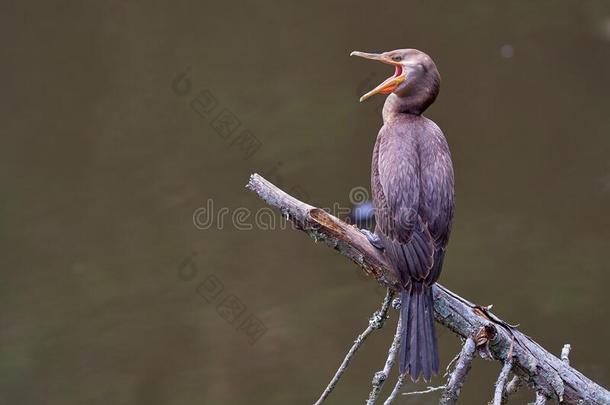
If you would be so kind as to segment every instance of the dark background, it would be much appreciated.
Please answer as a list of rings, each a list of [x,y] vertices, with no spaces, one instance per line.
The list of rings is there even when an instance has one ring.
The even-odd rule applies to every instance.
[[[444,130],[453,154],[456,177],[457,214],[441,283],[476,303],[494,305],[494,311],[558,355],[564,342],[572,343],[571,363],[600,384],[610,385],[608,266],[610,255],[610,132],[608,92],[610,81],[610,6],[604,1],[475,2],[411,1],[369,2],[55,2],[0,4],[0,181],[2,193],[0,204],[0,403],[25,404],[166,404],[313,403],[329,380],[351,342],[382,299],[375,283],[358,276],[358,269],[336,253],[311,242],[303,233],[286,230],[241,230],[228,218],[202,230],[193,225],[193,212],[213,201],[213,211],[264,208],[263,202],[243,188],[254,170],[314,204],[350,206],[350,189],[369,185],[370,155],[380,122],[380,97],[360,105],[357,97],[391,74],[389,67],[349,57],[351,50],[382,51],[413,46],[432,55],[444,79],[440,96],[427,113]],[[393,313],[386,329],[368,340],[328,403],[359,404],[369,393],[371,375],[383,365],[397,316]],[[463,403],[480,404],[490,400],[499,364],[477,359],[463,391]],[[232,134],[220,133],[210,124],[226,108],[242,123]],[[459,348],[459,339],[439,327],[443,367]],[[267,329],[253,344],[240,324],[257,320]],[[200,115],[189,104],[197,97],[216,100],[214,111]],[[400,403],[436,403],[438,394],[400,399]],[[258,150],[244,149],[242,129],[260,141]],[[190,85],[171,86],[176,77],[186,71]],[[514,403],[524,403],[533,396],[524,393]],[[227,302],[244,312],[226,312]]]

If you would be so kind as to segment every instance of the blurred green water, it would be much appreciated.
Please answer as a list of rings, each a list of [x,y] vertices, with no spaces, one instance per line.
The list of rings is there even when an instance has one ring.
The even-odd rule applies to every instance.
[[[38,2],[0,5],[1,134],[0,270],[0,403],[39,404],[134,404],[312,403],[327,383],[351,341],[381,300],[375,284],[363,281],[349,262],[292,230],[239,230],[227,220],[202,231],[193,225],[193,213],[212,199],[215,209],[262,208],[263,204],[243,188],[251,171],[263,172],[286,188],[320,205],[348,205],[350,189],[368,185],[371,149],[380,123],[380,99],[359,105],[358,96],[389,74],[386,68],[348,57],[350,51],[417,47],[433,56],[444,78],[440,97],[427,114],[443,128],[452,149],[456,174],[457,217],[441,283],[480,304],[493,304],[496,312],[557,353],[565,342],[572,343],[572,364],[603,385],[610,385],[609,355],[604,346],[610,336],[607,292],[610,230],[610,147],[607,91],[610,83],[610,7],[601,1],[495,3],[391,2],[385,4],[313,1],[306,4],[193,2],[136,4],[121,2],[50,3]],[[328,403],[352,403],[365,400],[373,373],[381,367],[396,318],[394,313],[388,328],[368,341]],[[478,360],[463,391],[463,403],[483,403],[490,399],[498,365]],[[212,125],[215,116],[226,108],[241,122],[237,131],[224,139]],[[216,103],[213,113],[199,115],[189,103],[207,89]],[[439,330],[444,365],[459,348],[459,341],[448,332]],[[244,145],[234,141],[244,128],[260,140],[260,147],[246,160]],[[253,345],[241,325],[250,315],[262,323],[264,332]],[[190,85],[177,93],[172,81],[188,69]],[[435,403],[436,396],[403,399],[403,403]],[[232,303],[239,316],[235,320],[225,308]]]

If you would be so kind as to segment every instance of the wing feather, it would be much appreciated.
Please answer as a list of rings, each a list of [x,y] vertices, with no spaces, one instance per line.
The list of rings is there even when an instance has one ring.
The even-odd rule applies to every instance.
[[[373,154],[373,186],[378,234],[382,237],[388,255],[399,271],[403,284],[409,284],[413,281],[425,282],[433,268],[436,248],[432,237],[420,213],[420,163],[416,144],[407,137],[399,137],[384,133],[383,127]]]

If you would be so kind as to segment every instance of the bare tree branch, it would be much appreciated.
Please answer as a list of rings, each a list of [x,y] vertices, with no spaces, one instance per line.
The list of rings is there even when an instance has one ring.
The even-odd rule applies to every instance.
[[[514,376],[511,380],[506,386],[503,393],[502,398],[502,404],[506,404],[508,401],[509,396],[512,395],[518,391],[522,386],[524,382],[523,379],[518,376]]]
[[[512,372],[521,378],[545,396],[570,404],[576,404],[580,401],[589,404],[610,404],[610,392],[543,348],[536,342],[513,326],[497,317],[487,308],[476,305],[436,283],[433,287],[435,318],[441,324],[466,340],[482,327],[488,330],[489,338],[486,345],[494,359],[504,360],[514,339],[513,362]],[[277,208],[295,224],[297,228],[307,233],[317,241],[321,241],[352,260],[368,275],[387,287],[398,289],[398,280],[382,253],[373,247],[359,230],[320,209],[304,203],[290,196],[257,174],[253,174],[246,188],[255,192],[268,204]]]
[[[508,354],[498,378],[495,386],[495,390],[493,402],[493,405],[500,405],[502,404],[504,389],[509,376],[509,374],[512,368],[512,352],[513,346],[511,342],[511,347]]]
[[[457,401],[462,387],[467,374],[471,367],[471,364],[476,351],[476,344],[473,338],[468,337],[464,343],[455,367],[450,376],[444,392],[439,403],[441,405],[454,405]]]
[[[367,405],[373,405],[377,399],[386,380],[389,376],[392,368],[395,363],[396,356],[400,346],[401,324],[400,319],[397,323],[396,331],[391,345],[388,354],[383,370],[376,372],[372,381],[372,390],[369,395]]]
[[[374,313],[370,319],[368,327],[357,337],[334,376],[315,404],[318,405],[322,403],[330,394],[334,389],[336,385],[349,365],[350,361],[369,335],[376,330],[382,328],[387,318],[387,313],[389,309],[395,293],[392,289],[388,288],[386,295],[379,310]]]
[[[400,374],[397,380],[397,382],[390,395],[384,403],[384,405],[391,405],[394,400],[395,400],[403,385],[407,375],[405,374]]]

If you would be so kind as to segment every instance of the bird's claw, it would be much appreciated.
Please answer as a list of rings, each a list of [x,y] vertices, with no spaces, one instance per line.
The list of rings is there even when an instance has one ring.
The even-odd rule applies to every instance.
[[[373,233],[366,229],[360,229],[360,231],[364,234],[371,245],[380,250],[384,250],[384,247],[379,236]]]

